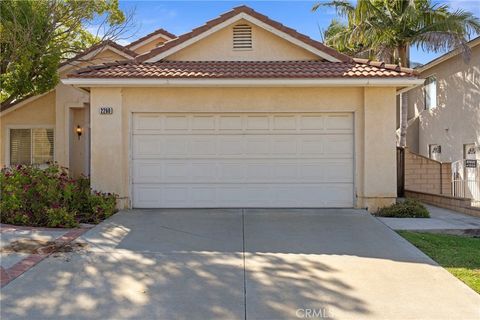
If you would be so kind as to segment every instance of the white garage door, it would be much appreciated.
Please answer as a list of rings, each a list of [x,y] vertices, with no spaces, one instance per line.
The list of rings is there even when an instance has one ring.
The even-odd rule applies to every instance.
[[[262,114],[203,114],[179,114],[135,113],[133,117],[133,206],[138,208],[211,207],[353,207],[353,117],[352,113]]]

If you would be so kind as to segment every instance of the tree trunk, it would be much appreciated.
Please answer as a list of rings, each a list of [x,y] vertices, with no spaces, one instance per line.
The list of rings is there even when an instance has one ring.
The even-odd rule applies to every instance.
[[[399,147],[405,147],[406,143],[408,123],[408,94],[409,93],[405,92],[401,94],[400,99],[401,108],[400,115],[400,132]],[[408,44],[403,44],[405,45],[401,45],[397,48],[398,54],[399,62],[402,67],[409,67]]]

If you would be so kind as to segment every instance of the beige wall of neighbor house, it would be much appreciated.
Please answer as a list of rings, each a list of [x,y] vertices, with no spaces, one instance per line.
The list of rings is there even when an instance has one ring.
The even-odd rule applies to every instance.
[[[17,109],[5,114],[0,117],[0,155],[1,153],[0,162],[1,167],[5,166],[8,162],[6,158],[8,154],[7,150],[8,144],[6,140],[8,136],[7,131],[10,126],[19,126],[27,128],[37,126],[55,127],[56,120],[55,107],[55,103],[56,95],[55,90]]]
[[[472,48],[470,63],[466,64],[461,54],[452,57],[420,73],[419,78],[425,78],[435,76],[437,80],[437,107],[430,110],[425,110],[424,93],[424,88],[420,86],[408,92],[409,106],[409,117],[413,125],[410,126],[407,135],[408,145],[411,149],[425,156],[429,156],[429,144],[439,144],[442,149],[438,159],[442,161],[455,161],[463,158],[463,145],[473,143],[480,147],[480,44]]]
[[[319,60],[318,56],[298,46],[293,45],[292,43],[279,37],[268,31],[244,20],[239,21],[214,33],[183,49],[167,57],[167,60],[179,60],[208,61],[215,60],[219,61],[240,60],[266,61],[279,60]],[[249,24],[252,28],[252,49],[233,50],[233,27],[239,24]]]
[[[91,143],[92,148],[91,169],[92,184],[95,189],[118,193],[123,201],[119,205],[129,207],[131,198],[130,164],[131,144],[131,124],[132,114],[136,112],[251,112],[353,112],[355,119],[355,189],[356,207],[367,207],[373,211],[382,205],[391,204],[396,197],[395,150],[395,88],[340,88],[335,88],[91,88]],[[112,115],[100,115],[96,110],[102,106],[109,106],[114,110]],[[368,144],[363,142],[368,139]]]

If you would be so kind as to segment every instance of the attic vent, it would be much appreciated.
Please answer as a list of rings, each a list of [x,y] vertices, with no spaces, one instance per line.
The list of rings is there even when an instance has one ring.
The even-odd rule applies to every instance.
[[[246,24],[238,24],[233,27],[233,49],[236,50],[245,50],[252,49],[252,27]]]

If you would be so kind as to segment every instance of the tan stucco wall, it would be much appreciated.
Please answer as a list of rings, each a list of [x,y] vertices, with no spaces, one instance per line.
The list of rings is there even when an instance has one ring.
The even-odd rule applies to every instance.
[[[369,208],[370,211],[376,211],[378,207],[390,204],[396,196],[396,140],[395,136],[396,122],[396,88],[365,88],[364,101],[364,119],[363,123],[364,127],[363,139],[365,156],[363,166],[362,176],[364,180],[363,201],[359,206]]]
[[[418,141],[418,151],[421,155],[428,156],[428,144],[438,144],[442,146],[442,153],[438,159],[442,161],[455,161],[463,158],[463,144],[475,143],[480,146],[480,44],[472,49],[471,60],[467,65],[464,61],[462,55],[457,55],[421,73],[418,77],[425,78],[434,74],[437,79],[437,108],[430,110],[424,110],[424,95],[422,86],[409,91],[409,119],[418,116],[419,121],[418,136],[412,139]],[[410,141],[408,145],[412,150],[416,151],[415,142]],[[408,134],[415,135],[415,129],[408,131]]]
[[[132,50],[139,54],[144,54],[142,53],[148,52],[166,42],[167,40],[163,38],[158,38],[146,43],[139,47]]]
[[[56,88],[56,102],[55,100],[56,114],[55,139],[55,159],[61,166],[69,167],[70,163],[69,155],[70,156],[69,146],[70,136],[74,134],[74,126],[70,118],[71,114],[69,109],[74,108],[83,108],[85,103],[89,103],[89,96],[86,91],[59,83]]]
[[[89,173],[89,130],[90,126],[89,119],[89,107],[87,106],[81,108],[70,108],[70,126],[72,134],[70,136],[69,166],[70,174],[75,177]],[[78,125],[82,129],[82,133],[79,137],[77,133],[76,135],[75,129]]]
[[[259,61],[272,60],[312,60],[319,59],[319,57],[310,52],[291,43],[263,29],[249,23],[241,19],[240,21],[222,29],[195,43],[167,57],[167,60],[191,60],[195,61],[202,60],[206,61],[217,60],[223,61],[236,60],[255,60]],[[233,25],[246,23],[252,26],[252,32],[253,50],[233,50]]]
[[[6,144],[8,126],[20,125],[23,126],[55,126],[55,100],[56,96],[55,91],[53,91],[24,106],[8,113],[0,117],[0,154],[1,152],[0,161],[0,166],[3,167],[6,163],[6,152],[7,142]]]
[[[84,148],[78,145],[77,141],[71,139],[75,134],[74,129],[78,123],[83,118],[77,119],[72,118],[75,113],[79,114],[83,113],[83,108],[89,104],[89,95],[87,91],[63,84],[60,82],[52,92],[29,103],[13,111],[9,111],[0,117],[1,131],[0,129],[1,149],[0,163],[3,167],[6,162],[5,142],[6,134],[6,127],[10,125],[23,125],[27,126],[42,125],[50,125],[54,127],[55,142],[54,153],[55,151],[54,159],[62,166],[66,167],[75,166],[72,170],[75,176],[81,173],[88,174],[88,167],[84,160],[85,154]],[[83,67],[88,65],[102,63],[117,60],[124,60],[124,57],[108,49],[101,52],[88,62],[83,62],[77,65],[64,68],[60,74],[63,77],[77,68]],[[80,157],[82,159],[74,159],[70,160],[70,156]],[[82,137],[83,142],[87,137],[86,135]],[[87,127],[87,123],[83,121],[84,126]]]
[[[118,193],[124,201],[120,204],[128,207],[130,196],[130,129],[132,113],[137,112],[323,112],[355,112],[355,193],[358,197],[357,207],[368,207],[372,210],[380,204],[392,203],[396,196],[395,153],[395,88],[373,88],[369,89],[357,88],[92,88],[91,95],[92,152],[91,165],[92,186],[101,191]],[[114,109],[113,115],[100,115],[97,111],[100,106],[108,106]],[[375,140],[364,144],[364,138]],[[365,147],[369,153],[363,152]]]

